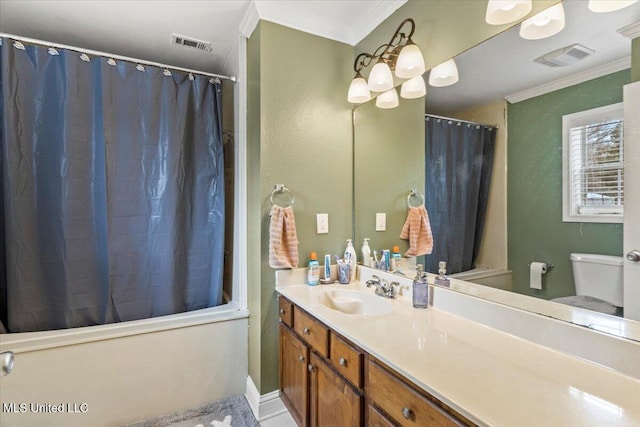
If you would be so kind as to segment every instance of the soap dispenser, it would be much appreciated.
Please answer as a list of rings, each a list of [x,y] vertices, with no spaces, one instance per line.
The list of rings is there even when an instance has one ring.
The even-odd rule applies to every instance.
[[[413,307],[418,308],[427,308],[429,300],[428,288],[427,275],[423,270],[423,264],[418,264],[416,268],[416,276],[413,281],[412,290],[413,296],[412,294]]]
[[[351,272],[350,273],[350,279],[355,281],[356,269],[357,259],[357,255],[352,243],[352,239],[347,239],[347,246],[344,253],[344,260],[349,264]]]
[[[450,287],[450,281],[448,277],[446,275],[446,264],[448,264],[444,261],[440,261],[439,263],[439,267],[438,274],[434,280],[434,284],[446,287]]]
[[[368,242],[370,239],[368,238],[364,238],[364,240],[361,251],[362,255],[363,263],[364,266],[371,267],[371,251]]]

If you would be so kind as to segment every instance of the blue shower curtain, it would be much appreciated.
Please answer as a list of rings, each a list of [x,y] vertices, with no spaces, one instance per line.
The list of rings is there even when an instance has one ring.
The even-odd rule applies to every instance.
[[[480,247],[487,208],[495,144],[496,128],[451,120],[435,118],[427,116],[425,123],[425,147],[426,163],[425,204],[429,214],[434,242],[433,252],[425,257],[425,270],[437,274],[439,261],[447,261],[447,273],[456,273],[474,268]]]
[[[4,243],[0,257],[0,306],[3,322],[11,332],[18,332],[67,328],[141,319],[215,306],[221,303],[224,241],[224,179],[221,125],[221,87],[196,74],[193,81],[178,71],[166,77],[161,69],[149,66],[141,72],[134,64],[120,60],[113,66],[105,58],[91,57],[89,63],[82,60],[77,52],[58,48],[58,55],[51,55],[45,47],[26,44],[24,50],[14,47],[12,40],[3,38],[0,55],[0,119],[3,216],[1,226]]]

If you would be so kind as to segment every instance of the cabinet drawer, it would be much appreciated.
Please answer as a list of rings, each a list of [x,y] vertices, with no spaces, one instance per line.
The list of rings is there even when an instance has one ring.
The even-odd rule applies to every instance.
[[[453,426],[463,426],[467,424],[457,419],[445,412],[426,397],[411,388],[377,363],[370,361],[368,366],[367,383],[366,387],[370,398],[373,402],[402,426],[432,426],[436,427]]]
[[[281,322],[291,327],[293,326],[293,304],[284,298],[285,297],[279,296],[279,317]]]
[[[294,306],[294,330],[310,345],[324,357],[328,357],[328,344],[329,332],[328,328],[321,323],[310,316],[305,312],[297,307]]]
[[[349,381],[358,388],[362,388],[362,366],[364,355],[361,351],[352,346],[336,334],[331,332],[330,341],[330,354],[329,358],[335,369]]]

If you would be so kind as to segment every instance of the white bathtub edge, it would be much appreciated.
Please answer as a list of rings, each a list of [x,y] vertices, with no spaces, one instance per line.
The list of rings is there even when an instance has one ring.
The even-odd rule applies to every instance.
[[[47,349],[136,335],[194,326],[210,323],[227,321],[249,317],[249,310],[238,308],[234,302],[220,306],[160,317],[112,324],[51,331],[18,333],[0,334],[0,351],[11,351],[16,354]]]

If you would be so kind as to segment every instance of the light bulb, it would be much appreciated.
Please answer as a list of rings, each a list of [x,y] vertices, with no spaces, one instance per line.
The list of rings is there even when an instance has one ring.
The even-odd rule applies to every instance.
[[[402,84],[401,89],[400,95],[402,98],[409,99],[419,98],[420,97],[426,95],[426,87],[424,79],[421,75],[411,79],[407,81]]]
[[[400,78],[407,79],[422,75],[425,71],[424,59],[419,47],[411,42],[402,48],[398,57],[396,64],[395,75]]]
[[[383,93],[376,98],[376,107],[384,109],[389,109],[397,107],[399,103],[397,92],[395,88],[388,91]]]
[[[520,30],[520,36],[525,39],[531,40],[535,40],[549,37],[561,31],[565,25],[565,18],[564,9],[561,2],[549,8],[524,21],[521,25]]]
[[[393,86],[393,76],[390,69],[388,65],[382,61],[378,61],[373,68],[370,73],[368,81],[368,86],[369,90],[377,92],[384,92],[390,90]]]
[[[513,22],[527,15],[532,9],[532,0],[489,0],[486,12],[485,19],[488,24],[497,25],[507,24],[508,23]]]
[[[369,101],[371,98],[371,96],[366,80],[358,73],[351,83],[348,92],[348,101],[352,103],[363,103]]]

